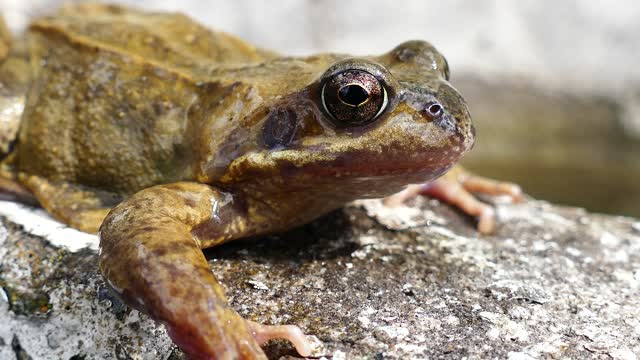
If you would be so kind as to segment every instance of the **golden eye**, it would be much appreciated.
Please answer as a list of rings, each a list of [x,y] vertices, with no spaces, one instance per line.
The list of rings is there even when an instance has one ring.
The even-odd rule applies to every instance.
[[[355,69],[351,70],[346,70],[336,74],[324,82],[321,92],[321,99],[324,110],[331,118],[336,125],[342,127],[365,124],[375,119],[384,111],[388,104],[388,97],[386,89],[383,85],[375,76],[368,72],[362,70]]]

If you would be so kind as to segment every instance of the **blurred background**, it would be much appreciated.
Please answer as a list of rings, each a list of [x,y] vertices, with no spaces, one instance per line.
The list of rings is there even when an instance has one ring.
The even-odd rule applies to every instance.
[[[424,0],[385,1],[381,0],[284,0],[269,2],[256,0],[212,1],[143,1],[129,0],[116,2],[154,10],[181,11],[214,28],[235,34],[259,46],[294,55],[304,55],[316,52],[344,52],[359,55],[386,52],[402,41],[410,39],[430,40],[447,58],[452,70],[452,82],[467,98],[478,130],[478,139],[475,149],[464,161],[465,165],[480,174],[519,182],[532,196],[554,202],[585,207],[593,211],[640,216],[640,16],[640,2],[636,0],[601,1],[507,0],[444,1]],[[72,1],[48,0],[0,0],[0,9],[12,29],[17,32],[23,30],[30,18],[50,13],[58,6]]]

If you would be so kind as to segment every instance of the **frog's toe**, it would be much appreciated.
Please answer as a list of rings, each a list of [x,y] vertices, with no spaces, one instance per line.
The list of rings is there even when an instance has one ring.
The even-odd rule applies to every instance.
[[[495,227],[495,211],[493,207],[478,200],[472,193],[481,193],[496,196],[507,196],[514,202],[523,201],[524,197],[522,190],[518,185],[511,183],[498,181],[474,175],[462,170],[457,170],[429,183],[417,185],[410,185],[402,191],[385,199],[385,204],[389,206],[399,205],[407,200],[419,195],[424,195],[440,199],[457,207],[467,214],[478,218],[478,232],[485,234],[493,233]]]
[[[272,339],[285,339],[291,342],[299,354],[304,357],[310,356],[313,348],[306,336],[298,326],[292,325],[264,325],[251,321],[247,321],[249,327],[253,333],[255,338],[258,343],[263,344]]]
[[[495,196],[505,196],[510,197],[513,202],[520,202],[524,200],[523,192],[520,186],[516,184],[508,182],[503,182],[467,173],[465,173],[459,176],[458,181],[465,189],[471,192],[480,193]]]
[[[460,182],[443,178],[427,184],[420,186],[419,190],[419,194],[426,195],[431,197],[438,198],[457,207],[467,214],[478,218],[478,229],[479,233],[488,234],[494,231],[495,225],[495,211],[491,206],[480,201]]]

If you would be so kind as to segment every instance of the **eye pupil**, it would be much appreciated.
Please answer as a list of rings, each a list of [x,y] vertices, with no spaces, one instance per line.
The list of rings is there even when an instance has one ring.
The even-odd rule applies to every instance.
[[[366,89],[359,85],[353,84],[343,86],[343,87],[339,89],[338,94],[339,99],[346,104],[351,106],[356,107],[366,102],[369,98],[369,94]]]

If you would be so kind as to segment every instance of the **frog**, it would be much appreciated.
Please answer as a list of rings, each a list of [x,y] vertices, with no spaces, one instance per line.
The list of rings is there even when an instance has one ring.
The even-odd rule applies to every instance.
[[[211,30],[181,13],[152,12],[114,5],[85,3],[65,6],[55,13],[34,20],[23,35],[14,37],[0,24],[0,191],[3,197],[40,206],[65,225],[99,235],[100,247],[97,265],[108,287],[128,304],[164,325],[170,337],[191,359],[265,359],[261,344],[276,338],[288,340],[302,357],[312,352],[311,340],[295,325],[262,325],[243,318],[228,303],[222,287],[211,270],[202,250],[235,240],[282,232],[307,223],[356,199],[383,198],[387,206],[397,206],[416,196],[431,196],[450,203],[478,219],[478,232],[489,233],[496,227],[493,207],[477,199],[475,192],[523,200],[519,186],[474,175],[456,164],[474,146],[476,135],[468,107],[462,95],[450,84],[449,66],[443,55],[428,41],[409,40],[381,55],[367,56],[327,53],[305,56],[288,56],[254,46],[230,34]]]

